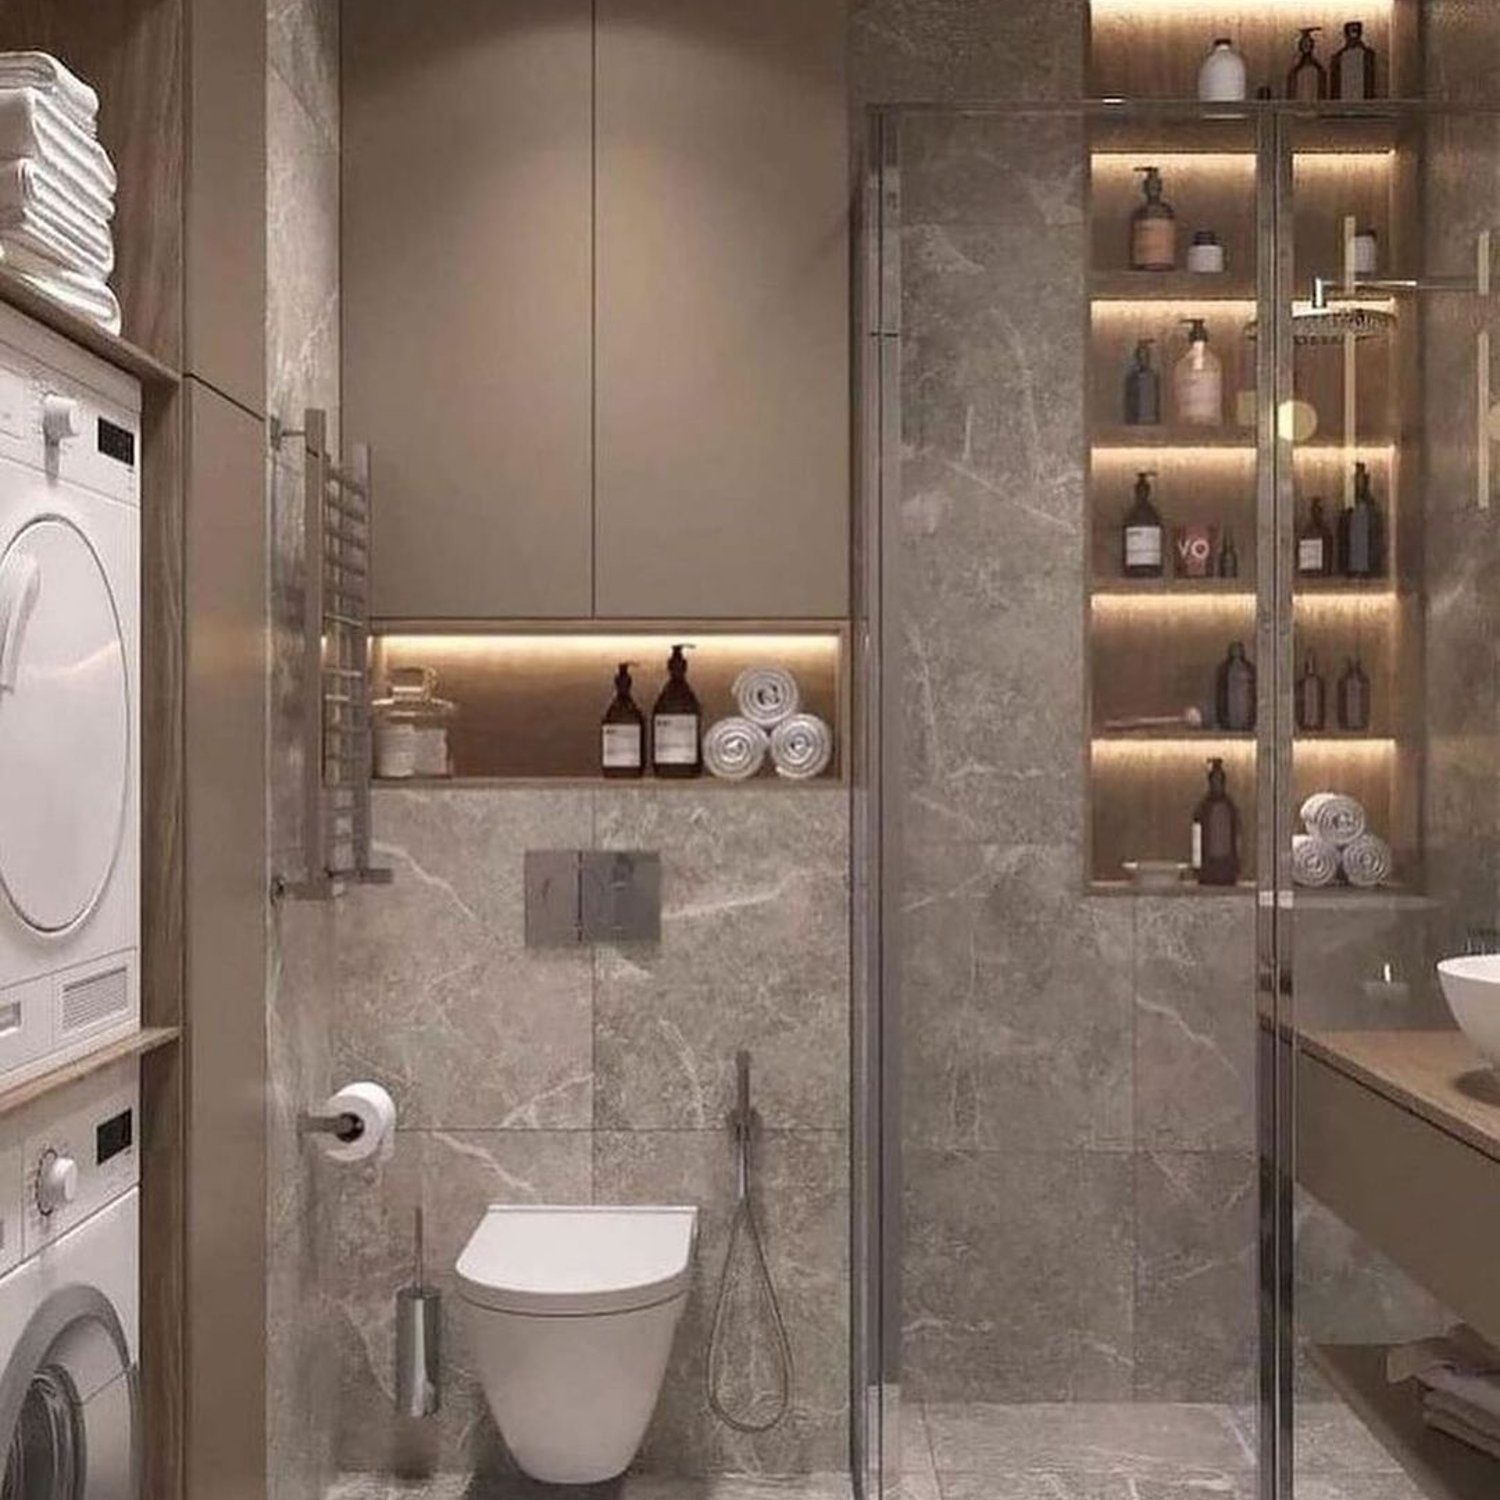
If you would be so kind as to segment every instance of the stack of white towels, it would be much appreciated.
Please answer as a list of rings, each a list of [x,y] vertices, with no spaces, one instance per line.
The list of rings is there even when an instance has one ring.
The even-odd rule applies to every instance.
[[[0,53],[0,262],[40,291],[116,334],[121,330],[120,306],[107,281],[115,265],[112,233],[117,177],[108,156],[96,137],[98,95],[53,57],[37,52]]]
[[[1387,1376],[1393,1384],[1415,1379],[1421,1393],[1423,1418],[1428,1426],[1500,1460],[1500,1353],[1470,1328],[1461,1326],[1452,1329],[1446,1337],[1429,1339],[1391,1349],[1387,1357]]]
[[[1393,858],[1389,843],[1368,830],[1368,814],[1357,799],[1343,794],[1323,791],[1308,798],[1299,811],[1306,831],[1293,837],[1293,878],[1298,885],[1315,888],[1330,886],[1341,878],[1358,888],[1373,888],[1385,884],[1392,876]]]
[[[718,721],[704,734],[703,747],[704,766],[717,778],[741,781],[758,774],[769,754],[779,777],[803,781],[821,775],[833,758],[833,735],[830,726],[818,716],[800,711],[801,689],[792,674],[779,667],[749,668],[738,675],[732,689],[740,713]]]

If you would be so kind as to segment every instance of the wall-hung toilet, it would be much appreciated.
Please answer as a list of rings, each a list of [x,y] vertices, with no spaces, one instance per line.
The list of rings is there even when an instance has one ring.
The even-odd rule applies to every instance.
[[[691,1207],[491,1206],[469,1239],[456,1264],[461,1299],[488,1403],[510,1451],[522,1469],[536,1479],[556,1483],[593,1483],[623,1473],[640,1445],[658,1396],[691,1279],[698,1210]]]

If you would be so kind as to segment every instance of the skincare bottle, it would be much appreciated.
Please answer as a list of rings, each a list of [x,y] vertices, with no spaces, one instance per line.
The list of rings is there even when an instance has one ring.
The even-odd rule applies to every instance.
[[[1244,643],[1234,642],[1230,646],[1225,660],[1219,666],[1216,677],[1215,712],[1217,727],[1222,731],[1240,733],[1254,731],[1256,719],[1256,671],[1246,654]]]
[[[644,716],[633,700],[630,662],[621,662],[615,678],[615,696],[605,714],[602,725],[602,774],[608,778],[639,778],[644,774],[646,733]]]
[[[1295,718],[1297,729],[1303,732],[1318,732],[1326,728],[1327,696],[1325,681],[1317,671],[1313,654],[1309,652],[1306,658],[1303,672],[1297,683],[1295,691]]]
[[[1188,349],[1174,368],[1174,388],[1178,420],[1186,426],[1219,426],[1223,418],[1223,378],[1222,363],[1209,347],[1206,325],[1202,318],[1185,319],[1188,329]]]
[[[1161,419],[1161,386],[1159,374],[1151,363],[1152,339],[1141,339],[1136,345],[1131,366],[1126,376],[1124,386],[1124,423],[1130,426],[1160,425]]]
[[[1136,168],[1143,176],[1142,187],[1144,201],[1132,214],[1130,234],[1130,268],[1139,271],[1170,271],[1175,269],[1177,228],[1175,212],[1163,198],[1163,181],[1160,169],[1154,166]]]
[[[1324,503],[1321,497],[1315,497],[1311,500],[1307,519],[1297,534],[1297,576],[1308,578],[1324,578],[1332,576],[1334,571],[1334,553],[1333,536],[1324,516]]]
[[[1232,886],[1238,882],[1240,874],[1240,836],[1238,811],[1227,792],[1227,779],[1222,758],[1215,758],[1209,761],[1208,791],[1195,810],[1192,827],[1191,861],[1199,885]]]
[[[1348,660],[1336,686],[1338,728],[1344,732],[1361,733],[1369,730],[1372,716],[1370,679],[1364,671],[1357,656]]]
[[[1198,82],[1198,98],[1204,101],[1223,102],[1244,100],[1247,96],[1247,72],[1245,62],[1230,38],[1217,38],[1200,67]]]
[[[1289,100],[1314,103],[1328,98],[1328,73],[1316,57],[1316,36],[1322,28],[1314,26],[1301,28],[1298,46],[1298,56],[1287,77],[1286,96]]]
[[[1257,427],[1258,413],[1256,326],[1253,319],[1243,324],[1239,342],[1239,370],[1241,383],[1235,394],[1235,423],[1240,429],[1253,430]]]
[[[1354,235],[1351,244],[1351,262],[1354,273],[1359,276],[1373,276],[1378,274],[1379,258],[1377,233],[1372,229],[1359,229]]]
[[[687,681],[686,645],[673,645],[668,664],[668,679],[654,705],[652,723],[652,766],[655,776],[671,778],[692,778],[702,774],[701,739],[701,710],[698,698]]]
[[[1371,100],[1377,97],[1376,82],[1376,53],[1363,39],[1363,22],[1351,20],[1344,25],[1344,44],[1331,58],[1332,97],[1341,101]]]
[[[1354,579],[1369,579],[1381,577],[1384,571],[1384,529],[1383,518],[1374,498],[1368,468],[1363,462],[1355,464],[1353,504],[1341,512],[1339,520],[1339,564],[1344,576]]]
[[[1123,571],[1125,576],[1139,578],[1158,578],[1164,575],[1165,533],[1162,519],[1151,498],[1151,472],[1142,470],[1138,475],[1134,491],[1134,501],[1126,515],[1123,530]]]
[[[1235,579],[1239,577],[1239,561],[1231,530],[1227,527],[1224,529],[1217,562],[1217,576],[1224,579]]]
[[[1222,273],[1226,266],[1225,251],[1215,232],[1210,229],[1200,229],[1194,233],[1192,242],[1187,253],[1186,263],[1188,271],[1199,274],[1213,274]]]

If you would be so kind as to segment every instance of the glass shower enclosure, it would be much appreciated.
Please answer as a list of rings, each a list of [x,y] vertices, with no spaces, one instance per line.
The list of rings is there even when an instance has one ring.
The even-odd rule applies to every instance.
[[[1389,1378],[1388,1351],[1462,1323],[1500,1344],[1500,1281],[1465,1239],[1500,1217],[1500,1087],[1446,1010],[1435,966],[1445,957],[1500,949],[1500,545],[1495,510],[1494,236],[1500,229],[1500,114],[1434,104],[1106,104],[897,108],[869,116],[860,251],[861,834],[862,1162],[854,1420],[867,1494],[1088,1497],[1209,1493],[1266,1500],[1500,1496],[1500,1461],[1429,1423],[1421,1384]],[[1141,225],[1143,168],[1156,168],[1171,227]]]

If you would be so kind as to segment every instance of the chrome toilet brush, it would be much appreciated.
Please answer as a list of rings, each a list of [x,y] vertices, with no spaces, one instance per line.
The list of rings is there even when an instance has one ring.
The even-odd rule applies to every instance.
[[[398,1412],[411,1418],[434,1415],[441,1406],[440,1376],[441,1294],[425,1281],[424,1215],[420,1206],[414,1210],[414,1282],[398,1290],[396,1300],[396,1344],[395,1399]]]

